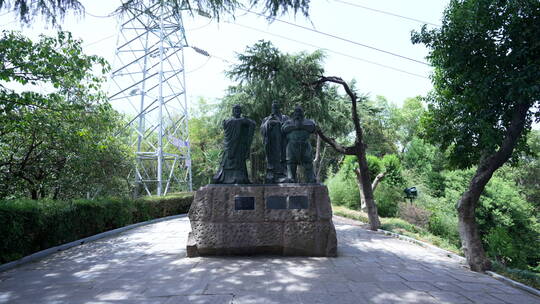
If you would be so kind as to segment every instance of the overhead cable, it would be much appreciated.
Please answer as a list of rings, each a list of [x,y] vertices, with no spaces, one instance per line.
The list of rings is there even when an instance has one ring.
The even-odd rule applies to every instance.
[[[328,50],[326,51],[333,53],[353,59],[361,61],[389,69],[400,72],[426,79],[430,79],[423,75],[418,74],[397,68],[390,66],[382,64],[369,60],[361,58],[344,53],[323,47],[316,45],[304,42],[284,36],[255,28],[245,25],[237,23],[233,23],[225,21],[226,22],[232,24],[252,30],[260,32],[277,37],[291,41],[320,49]]]
[[[94,41],[84,45],[86,47],[99,43],[103,41],[111,38],[116,36],[118,34],[113,34],[111,35],[110,35],[106,37],[100,39],[96,41]]]
[[[196,68],[192,70],[184,72],[186,73],[186,74],[194,72],[200,70],[202,68],[210,61],[211,57],[208,57],[205,62]]]
[[[355,3],[351,3],[346,1],[340,0],[333,0],[335,1],[344,4],[364,9],[392,16],[412,21],[418,22],[418,23],[431,25],[436,27],[440,27],[440,25],[425,21],[400,15],[393,13],[377,9],[375,9],[357,4]]]
[[[207,26],[211,24],[212,20],[213,19],[209,19],[209,21],[205,24],[204,25],[189,29],[185,29],[185,31],[193,31],[198,30]]]
[[[306,30],[310,31],[326,36],[330,37],[367,48],[397,57],[417,63],[429,66],[429,64],[425,62],[388,51],[355,41],[345,38],[339,37],[339,36],[327,33],[314,29],[283,20],[275,18],[270,20],[276,21],[293,26]],[[267,18],[262,14],[251,11],[247,11],[252,14]],[[239,9],[245,11],[244,9]]]
[[[85,15],[88,15],[95,18],[109,18],[114,16],[115,15],[114,13],[107,15],[97,15],[90,13],[87,11],[85,11]]]
[[[13,20],[13,21],[6,23],[2,25],[0,25],[0,27],[3,27],[13,23],[17,22],[17,20]]]

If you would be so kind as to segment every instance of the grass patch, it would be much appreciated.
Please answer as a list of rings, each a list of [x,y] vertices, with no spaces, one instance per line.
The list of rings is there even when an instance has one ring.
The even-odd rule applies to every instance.
[[[499,274],[524,284],[540,290],[540,273],[530,271],[526,270],[509,268],[497,262],[493,262],[493,271]]]
[[[360,221],[364,223],[368,223],[369,222],[367,214],[364,212],[347,208],[343,206],[337,205],[332,204],[332,208],[333,214],[344,217]]]
[[[380,217],[381,225],[381,229],[413,238],[436,246],[460,255],[463,255],[460,249],[449,241],[439,236],[433,234],[423,228],[414,225],[400,218],[386,218]],[[368,215],[364,212],[350,209],[344,206],[332,205],[333,213],[337,215],[367,223],[369,222]]]
[[[381,218],[381,229],[396,233],[403,235],[428,243],[432,244],[440,248],[450,251],[459,255],[463,256],[463,254],[459,247],[452,243],[448,240],[441,237],[433,234],[426,229],[416,226],[402,219],[398,218]]]

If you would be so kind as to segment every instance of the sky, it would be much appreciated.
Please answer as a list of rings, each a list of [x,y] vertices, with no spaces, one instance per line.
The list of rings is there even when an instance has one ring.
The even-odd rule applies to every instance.
[[[188,104],[195,105],[198,98],[203,97],[212,102],[224,95],[228,86],[234,84],[223,73],[236,62],[236,56],[261,39],[270,41],[284,53],[312,52],[318,49],[325,51],[326,57],[324,63],[326,76],[338,76],[346,80],[356,79],[359,92],[368,94],[373,97],[380,95],[385,96],[389,101],[399,105],[407,98],[426,94],[432,87],[429,76],[433,68],[424,63],[428,50],[421,45],[413,45],[410,41],[411,31],[420,29],[424,23],[403,18],[415,19],[435,25],[440,24],[441,17],[448,0],[312,0],[309,19],[301,15],[285,15],[271,21],[252,13],[238,10],[235,17],[225,16],[219,22],[199,15],[184,15],[183,20],[188,45],[208,51],[211,57],[205,57],[190,48],[185,49],[186,88]],[[119,29],[119,19],[115,16],[107,17],[121,4],[120,0],[82,0],[87,13],[84,17],[68,15],[61,25],[63,29],[71,31],[75,38],[83,39],[84,52],[101,56],[114,64],[117,36]],[[13,15],[2,11],[0,15],[0,29],[21,30],[25,34],[34,38],[41,34],[53,35],[56,30],[39,21],[22,28]]]

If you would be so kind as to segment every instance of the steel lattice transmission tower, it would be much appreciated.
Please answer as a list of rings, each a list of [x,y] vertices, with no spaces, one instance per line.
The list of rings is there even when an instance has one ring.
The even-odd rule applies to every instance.
[[[108,98],[112,104],[128,115],[131,120],[128,125],[133,135],[133,145],[136,150],[136,161],[134,177],[137,187],[136,192],[144,191],[149,195],[164,195],[169,191],[192,191],[190,147],[188,132],[188,110],[185,86],[184,51],[187,43],[181,15],[172,13],[163,0],[152,4],[145,1],[138,6],[129,9],[120,28],[112,77],[112,95]]]

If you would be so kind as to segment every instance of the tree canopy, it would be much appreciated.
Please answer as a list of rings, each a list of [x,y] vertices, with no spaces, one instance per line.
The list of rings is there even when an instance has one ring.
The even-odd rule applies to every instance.
[[[423,121],[428,137],[447,151],[451,166],[463,168],[478,164],[477,170],[458,203],[459,229],[464,251],[471,269],[481,271],[491,268],[482,245],[480,232],[475,219],[475,212],[481,195],[495,171],[511,158],[515,149],[522,150],[526,147],[525,134],[529,131],[533,120],[539,121],[540,91],[540,26],[540,2],[536,0],[452,0],[445,11],[441,28],[429,30],[424,26],[421,31],[413,33],[412,39],[414,43],[423,43],[431,50],[428,59],[435,68],[433,76],[434,92],[428,96],[429,109]]]
[[[62,198],[68,196],[79,196],[93,195],[100,191],[104,194],[107,190],[118,189],[118,185],[127,174],[129,159],[126,148],[119,137],[112,136],[122,123],[121,118],[108,104],[100,86],[104,79],[102,74],[108,71],[108,66],[102,57],[83,55],[80,41],[74,40],[69,33],[61,32],[55,37],[42,37],[36,43],[16,32],[3,32],[0,42],[0,81],[0,135],[0,197],[13,197],[28,195],[35,199],[43,197]],[[93,72],[96,67],[99,73]]]
[[[346,100],[340,95],[335,87],[326,85],[316,88],[306,85],[317,79],[317,75],[321,75],[324,70],[323,66],[324,54],[319,51],[308,53],[304,52],[293,54],[283,53],[269,42],[262,40],[246,48],[245,52],[238,54],[238,64],[232,66],[230,70],[225,73],[238,84],[229,87],[227,94],[223,99],[219,114],[222,119],[229,117],[232,105],[239,104],[243,106],[243,114],[259,123],[271,113],[271,105],[275,100],[280,104],[281,112],[287,115],[291,113],[296,105],[301,105],[304,109],[306,117],[314,119],[327,133],[338,136],[344,136],[350,132],[352,125],[347,118],[350,112]],[[252,178],[256,181],[262,181],[264,166],[264,153],[260,139],[256,135],[251,158],[251,168]]]
[[[427,135],[444,149],[449,148],[451,163],[458,167],[468,167],[478,162],[480,158],[495,152],[502,146],[502,140],[513,122],[521,118],[525,132],[530,129],[533,119],[540,120],[540,43],[538,39],[540,35],[540,2],[535,0],[504,1],[486,0],[452,0],[445,12],[442,28],[429,30],[424,27],[421,31],[413,34],[413,43],[424,43],[431,50],[428,58],[435,70],[432,77],[435,90],[427,97],[429,111],[424,118]],[[525,143],[525,137],[520,137],[517,146],[522,149]]]
[[[245,52],[238,55],[238,64],[233,66],[226,74],[231,78],[239,83],[229,88],[228,95],[223,99],[228,106],[237,103],[245,106],[246,115],[259,122],[271,112],[271,104],[275,101],[280,102],[282,113],[290,114],[296,105],[301,105],[304,109],[306,116],[316,121],[324,129],[334,135],[340,136],[348,133],[352,126],[346,119],[349,115],[348,105],[343,97],[338,94],[336,88],[326,85],[315,89],[306,85],[317,79],[324,71],[323,65],[324,55],[320,50],[310,53],[285,54],[281,52],[268,41],[261,40],[252,46],[246,48]],[[231,108],[227,108],[227,116]]]

